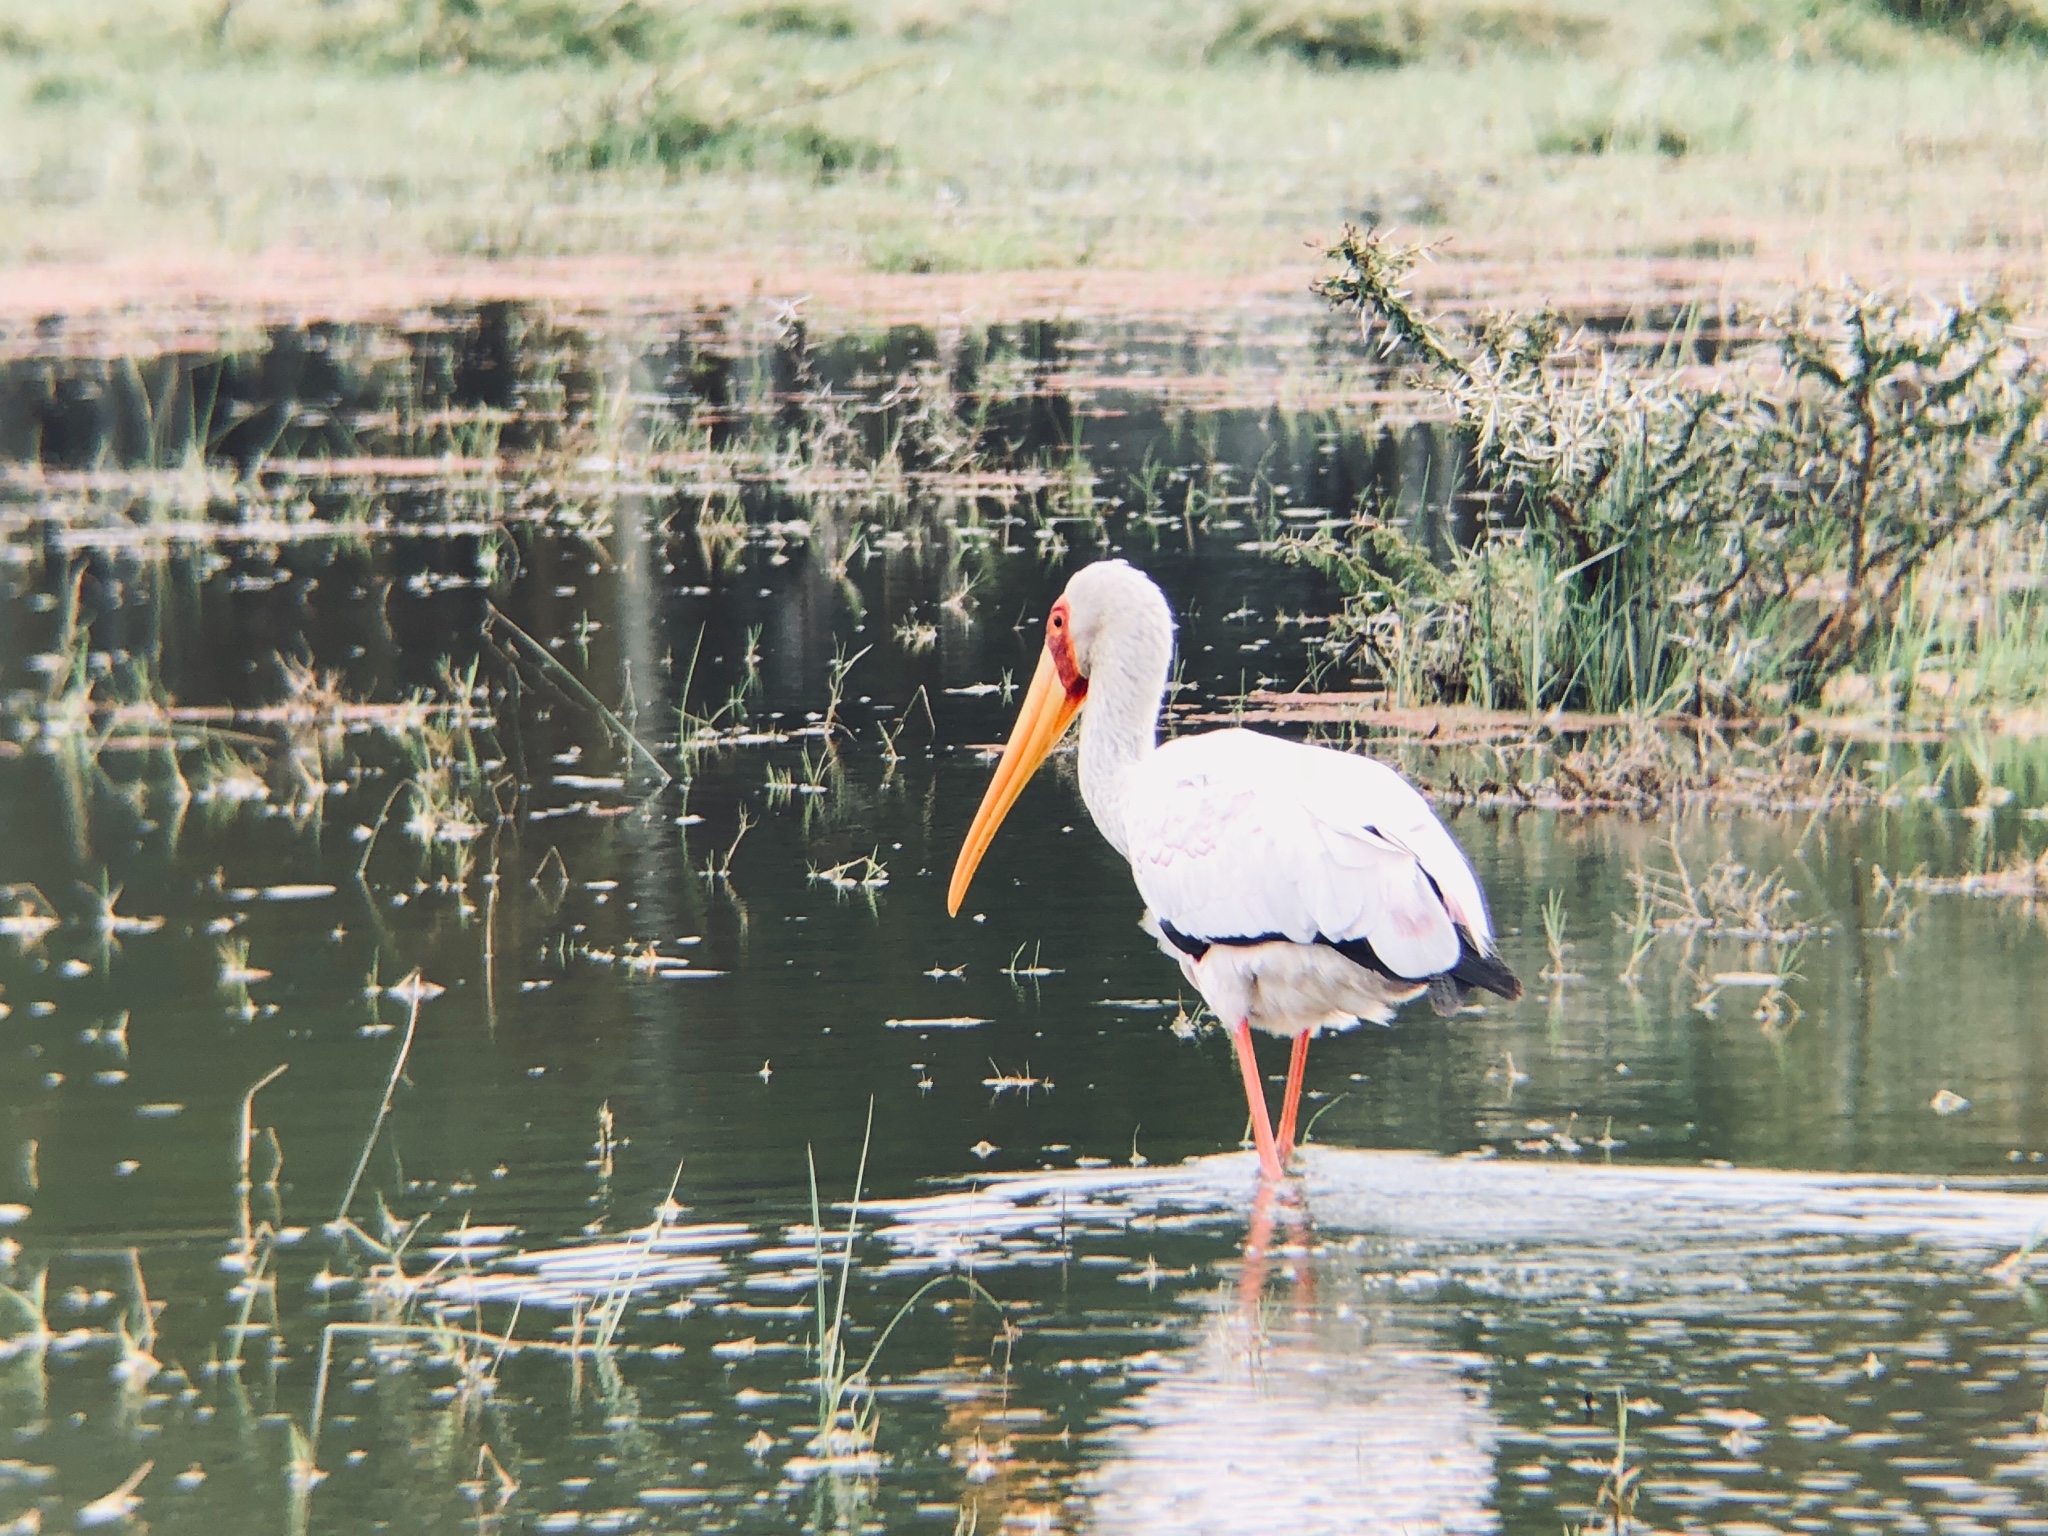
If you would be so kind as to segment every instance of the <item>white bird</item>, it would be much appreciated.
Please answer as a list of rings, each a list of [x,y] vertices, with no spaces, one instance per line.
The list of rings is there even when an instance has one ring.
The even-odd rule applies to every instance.
[[[1470,987],[1517,999],[1521,983],[1498,958],[1483,894],[1467,859],[1419,792],[1389,766],[1369,758],[1235,728],[1156,743],[1175,639],[1172,615],[1158,586],[1124,561],[1110,559],[1077,572],[1048,615],[1045,646],[1015,726],[958,857],[947,899],[954,915],[998,827],[1029,779],[1079,715],[1080,791],[1098,830],[1128,860],[1147,909],[1142,922],[1233,1035],[1264,1175],[1279,1178],[1292,1152],[1308,1042],[1316,1031],[1389,1020],[1395,1007],[1428,991],[1439,1014],[1454,1013]],[[1293,1040],[1279,1133],[1273,1131],[1249,1033],[1254,1028]]]

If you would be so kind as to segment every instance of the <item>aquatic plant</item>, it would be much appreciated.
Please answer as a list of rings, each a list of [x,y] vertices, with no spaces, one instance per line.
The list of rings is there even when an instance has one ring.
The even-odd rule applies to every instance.
[[[1561,987],[1565,980],[1580,979],[1580,973],[1570,968],[1568,954],[1573,945],[1567,938],[1567,915],[1562,892],[1554,889],[1547,894],[1542,909],[1542,917],[1548,960],[1539,977]]]
[[[607,706],[547,648],[493,605],[487,608],[492,625],[503,630],[518,644],[522,653],[541,668],[548,678],[568,691],[571,696],[587,707],[627,746],[635,751],[665,786],[675,779],[654,753],[611,708]]]
[[[1747,939],[1787,945],[1817,932],[1815,925],[1796,918],[1788,910],[1801,893],[1789,885],[1782,870],[1756,871],[1730,859],[1717,860],[1704,874],[1696,874],[1687,862],[1676,830],[1664,842],[1671,863],[1668,869],[1641,864],[1628,875],[1638,894],[1639,908],[1648,911],[1650,927],[1657,933]]]
[[[1633,1525],[1635,1509],[1641,1494],[1642,1464],[1629,1462],[1628,1418],[1630,1405],[1625,1391],[1617,1387],[1615,1443],[1613,1455],[1593,1501],[1593,1523],[1576,1528],[1581,1536],[1598,1530],[1604,1514],[1608,1536],[1623,1536]]]
[[[971,1301],[985,1301],[1006,1319],[1005,1307],[971,1274],[937,1274],[924,1281],[895,1311],[857,1366],[848,1348],[847,1292],[854,1268],[866,1166],[872,1135],[874,1108],[872,1098],[844,1234],[838,1248],[836,1278],[829,1267],[814,1155],[807,1150],[813,1258],[813,1301],[816,1420],[808,1456],[791,1467],[802,1475],[826,1473],[819,1481],[818,1530],[827,1529],[827,1508],[844,1516],[864,1503],[862,1482],[882,1465],[875,1449],[880,1407],[875,1376],[877,1361],[897,1328],[928,1294],[957,1282]]]

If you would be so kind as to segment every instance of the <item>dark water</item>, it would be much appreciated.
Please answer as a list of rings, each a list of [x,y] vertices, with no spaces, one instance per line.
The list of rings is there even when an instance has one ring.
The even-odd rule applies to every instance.
[[[1232,1057],[1141,933],[1131,883],[1059,772],[1027,791],[955,922],[942,889],[1052,596],[1075,563],[1116,550],[1156,574],[1182,614],[1183,712],[1222,714],[1245,687],[1301,682],[1333,591],[1260,547],[1370,488],[1455,532],[1454,485],[1423,432],[1229,401],[1193,408],[1143,375],[1242,363],[1073,332],[603,348],[490,345],[498,318],[430,329],[311,389],[273,355],[179,363],[186,399],[208,365],[244,380],[234,418],[300,423],[255,452],[208,429],[126,440],[76,407],[63,453],[19,434],[0,547],[0,816],[7,1294],[0,1296],[0,1519],[189,1530],[955,1529],[1552,1531],[1588,1519],[1613,1475],[1620,1394],[1635,1523],[1714,1531],[2048,1529],[2048,1327],[2026,1249],[2047,1222],[2048,1032],[2036,995],[2048,942],[2029,908],[1941,895],[1885,902],[1875,871],[1972,871],[2039,842],[2040,765],[2021,748],[1970,742],[1872,748],[1873,771],[1944,792],[1860,813],[1455,814],[1529,997],[1442,1023],[1425,1012],[1317,1044],[1309,1065],[1315,1148],[1277,1206],[1255,1200]],[[1796,891],[1783,942],[1665,936],[1627,987],[1634,870],[1776,870]],[[832,1235],[823,1306],[838,1315],[847,1201],[863,1192],[843,1297],[851,1369],[924,1284],[874,1359],[875,1416],[819,1444],[811,1166]],[[920,362],[945,372],[947,424],[972,420],[984,453],[945,461],[928,405],[887,394]],[[43,361],[48,399],[121,396],[108,370]],[[1578,977],[1538,983],[1553,892]],[[304,466],[324,452],[419,459],[347,481]],[[249,1187],[237,1190],[243,1094],[279,1066],[255,1101]],[[1964,816],[1978,780],[2018,789],[1993,815]],[[618,397],[634,402],[609,440],[577,431]],[[630,720],[667,784],[578,689]],[[94,1503],[148,1462],[135,1509]],[[1402,748],[1424,781],[1470,763]],[[389,1085],[392,1106],[336,1223]]]

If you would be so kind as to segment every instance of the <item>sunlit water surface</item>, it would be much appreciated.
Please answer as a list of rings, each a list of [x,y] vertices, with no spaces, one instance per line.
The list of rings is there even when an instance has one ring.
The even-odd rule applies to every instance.
[[[1154,571],[1183,615],[1183,729],[1255,685],[1298,685],[1332,590],[1257,546],[1374,479],[1398,498],[1417,474],[1399,442],[1232,405],[1170,409],[1138,378],[1029,401],[1019,425],[1099,477],[1086,517],[1016,496],[748,493],[744,542],[702,537],[699,499],[644,486],[543,493],[553,511],[524,522],[489,473],[312,489],[288,513],[309,527],[205,538],[106,502],[106,454],[10,481],[0,607],[0,873],[6,1285],[0,1297],[0,1521],[209,1530],[1033,1529],[1549,1532],[1596,1517],[1696,1530],[2048,1531],[2048,1321],[2037,1293],[2048,1119],[2043,929],[2025,907],[1942,895],[1886,901],[1877,872],[1975,870],[2030,842],[2040,774],[2023,752],[1980,744],[1938,793],[1851,815],[1454,813],[1528,996],[1319,1041],[1309,1060],[1313,1141],[1297,1184],[1257,1195],[1230,1050],[1141,932],[1129,876],[1089,826],[1069,773],[1047,773],[1014,811],[958,921],[944,916],[943,883],[1064,573],[1107,546]],[[1628,987],[1635,871],[1782,871],[1799,938],[1657,938]],[[820,1305],[858,1380],[836,1437],[818,1436]],[[1190,505],[1188,462],[1236,463],[1248,502]],[[1106,350],[1077,333],[1035,343],[1041,376]],[[1974,774],[2021,786],[2009,805],[1967,816]],[[674,783],[621,741],[577,686],[620,712]],[[1551,981],[1542,909],[1556,899],[1570,975]],[[678,747],[737,693],[708,747]],[[1456,764],[1403,748],[1424,781]]]

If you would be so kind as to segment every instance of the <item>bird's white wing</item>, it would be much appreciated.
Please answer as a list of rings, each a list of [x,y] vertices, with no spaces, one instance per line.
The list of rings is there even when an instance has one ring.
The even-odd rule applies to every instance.
[[[1418,792],[1391,769],[1370,759],[1239,730],[1227,730],[1170,742],[1133,772],[1126,799],[1124,828],[1136,883],[1155,915],[1189,938],[1213,941],[1281,935],[1296,942],[1366,940],[1387,969],[1417,980],[1447,972],[1459,962],[1461,924],[1483,950],[1492,939],[1477,881],[1457,846]]]

